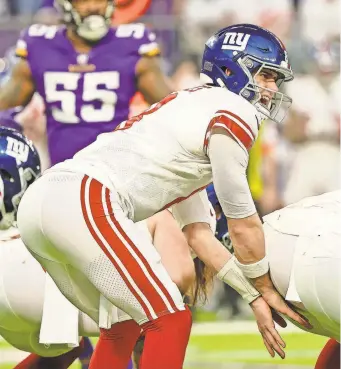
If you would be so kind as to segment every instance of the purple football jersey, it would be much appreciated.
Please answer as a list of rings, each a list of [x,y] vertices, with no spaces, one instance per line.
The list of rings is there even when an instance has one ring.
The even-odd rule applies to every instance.
[[[143,24],[128,24],[111,29],[105,37],[87,54],[77,53],[66,35],[66,28],[62,26],[33,25],[24,32],[17,45],[17,55],[27,58],[38,93],[43,97],[46,106],[47,128],[49,152],[52,164],[71,158],[74,154],[94,141],[100,133],[113,131],[118,124],[127,119],[129,112],[130,101],[136,92],[136,82],[135,67],[141,56],[155,54],[158,49],[154,34],[148,31]]]
[[[16,121],[16,117],[23,109],[22,107],[18,107],[16,108],[15,108],[0,112],[0,126],[11,128],[15,129],[21,132],[22,128],[18,122]]]
[[[40,8],[54,8],[54,0],[43,0],[41,6],[40,4]]]

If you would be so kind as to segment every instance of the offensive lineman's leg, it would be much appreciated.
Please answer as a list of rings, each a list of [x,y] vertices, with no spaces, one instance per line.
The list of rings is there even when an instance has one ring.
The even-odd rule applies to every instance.
[[[193,260],[189,251],[189,247],[183,234],[177,223],[170,212],[166,210],[153,216],[145,221],[137,223],[140,231],[145,233],[147,237],[152,239],[153,244],[161,256],[162,264],[164,265],[172,280],[184,295],[195,279],[195,270]],[[108,344],[106,335],[102,333],[97,344],[97,356],[102,357],[107,356],[105,352]],[[144,336],[141,336],[134,348],[134,359],[135,367],[138,368],[138,363],[142,354],[144,340]],[[128,339],[125,337],[129,333],[129,329],[119,331],[122,339]]]
[[[50,174],[44,176],[29,188],[22,201],[18,216],[19,226],[24,241],[30,250],[44,259],[54,259],[69,266],[87,277],[90,283],[109,300],[134,318],[146,332],[146,351],[143,365],[149,369],[169,368],[174,369],[182,367],[189,336],[191,322],[190,313],[185,310],[180,293],[160,262],[160,258],[150,241],[141,236],[134,224],[125,217],[121,209],[109,196],[116,196],[98,182],[87,177],[66,173]],[[115,364],[117,369],[124,369],[130,357],[119,357],[117,350],[109,362],[103,362],[91,367],[104,369],[111,367]],[[76,294],[85,287],[78,281],[74,287]],[[67,290],[59,280],[52,275],[59,288]],[[67,296],[77,307],[83,310],[85,305],[79,306],[72,300],[72,296]],[[42,242],[36,242],[39,234]],[[40,210],[33,209],[32,203]],[[155,357],[155,350],[160,354]],[[49,266],[45,266],[49,273]]]
[[[266,253],[269,259],[270,266],[271,278],[275,286],[281,295],[286,299],[292,269],[294,269],[295,283],[301,302],[291,301],[301,314],[305,315],[313,326],[310,332],[320,335],[338,339],[340,330],[340,271],[339,264],[341,257],[341,252],[339,246],[340,241],[338,236],[332,233],[330,234],[326,233],[319,236],[300,238],[299,245],[300,249],[297,249],[298,241],[297,237],[293,235],[281,232],[265,223],[263,227],[265,235],[266,247]]]
[[[44,267],[49,273],[63,293],[71,302],[90,317],[98,324],[100,294],[89,282],[86,276],[82,273],[70,266],[47,260],[33,253],[35,257]],[[104,362],[108,362],[109,357],[114,354],[125,359],[130,356],[136,341],[138,339],[141,330],[138,324],[133,320],[118,322],[112,325],[112,328],[108,330],[104,329],[100,329],[99,339],[95,350],[90,360],[94,362],[100,361],[100,366]],[[85,297],[83,291],[77,286],[85,286],[89,294]],[[80,333],[87,333],[82,331],[82,326]],[[115,345],[111,344],[115,341]]]
[[[145,221],[138,223],[140,229],[150,233],[152,240],[154,246],[160,254],[162,263],[164,265],[172,280],[178,287],[183,296],[189,289],[195,280],[195,268],[188,244],[178,224],[172,215],[168,210],[161,211]],[[141,336],[134,348],[133,359],[134,363],[134,367],[138,369],[144,346],[144,336]]]
[[[157,237],[155,246],[161,253],[162,259],[166,261],[167,270],[170,269],[170,275],[172,279],[178,281],[184,289],[182,293],[186,291],[190,278],[184,279],[189,275],[191,263],[193,262],[188,250],[188,246],[183,236],[174,219],[167,210],[162,216],[157,215],[151,218],[150,224],[154,236],[161,233],[161,231],[165,231],[169,237],[167,240],[164,236]],[[92,358],[92,364],[107,362],[116,350],[121,355],[126,356],[130,354],[141,331],[140,327],[132,319],[125,321],[126,317],[120,312],[119,320],[114,324],[110,330],[100,329],[99,341],[97,343],[95,352]],[[86,277],[69,266],[67,267],[59,263],[52,262],[35,255],[35,257],[49,272],[52,277],[57,278],[61,281],[63,286],[75,286],[77,283],[84,284],[88,283]],[[166,259],[170,254],[168,250],[164,246],[163,242],[168,242],[168,245],[173,247],[179,255],[183,252],[184,270],[183,272],[175,265],[176,261],[175,257]],[[75,305],[81,306],[81,302],[74,299],[83,299],[81,291],[76,292],[73,288],[68,292],[69,288],[63,292],[68,295]],[[99,313],[98,308],[94,311],[87,310],[87,314],[95,319]],[[142,224],[139,228],[148,232],[146,224]],[[81,327],[81,335],[88,333],[85,327]],[[97,301],[99,297],[96,290],[93,301]],[[49,361],[45,360],[44,364],[48,365]],[[142,355],[142,345],[141,350],[138,355]],[[193,278],[195,272],[193,264]],[[186,258],[188,251],[189,260]],[[84,305],[82,309],[87,309]]]
[[[142,368],[181,368],[184,360],[185,350],[188,343],[191,321],[188,311],[183,311],[183,304],[181,296],[176,286],[170,279],[160,261],[160,257],[148,238],[144,237],[133,224],[121,215],[122,211],[117,207],[113,209],[109,199],[110,193],[100,183],[88,179],[84,182],[89,184],[89,198],[85,198],[85,203],[88,201],[94,205],[90,212],[83,213],[86,220],[94,220],[98,228],[107,241],[119,236],[121,246],[110,245],[114,252],[120,253],[128,273],[123,271],[130,284],[129,274],[135,275],[134,281],[142,284],[129,288],[142,308],[137,308],[136,302],[130,306],[125,305],[126,301],[119,305],[120,299],[117,300],[116,305],[125,311],[141,324],[146,336],[146,342]],[[103,217],[109,210],[110,219]],[[107,291],[103,292],[107,298],[111,297]],[[141,267],[144,271],[143,275],[138,274]],[[103,361],[96,367],[103,368]],[[101,199],[103,204],[97,205]],[[159,352],[156,358],[155,351]],[[110,294],[115,296],[115,291]],[[123,254],[128,250],[128,254]]]
[[[340,263],[341,258],[340,237],[333,232],[327,233],[308,238],[302,249],[296,256],[294,264],[295,276],[295,280],[298,293],[305,308],[318,322],[320,332],[315,332],[340,341],[340,282],[341,278]]]
[[[183,294],[185,293],[191,280],[195,273],[192,259],[190,255],[188,246],[179,227],[170,212],[164,211],[163,213],[157,214],[148,220],[149,230],[147,227],[147,222],[141,222],[141,229],[151,233],[154,237],[154,245],[160,253],[163,262],[172,279],[178,286]],[[17,245],[12,245],[11,250],[15,249],[18,253],[18,266],[15,268],[17,272],[24,268],[28,275],[23,276],[23,283],[27,283],[35,272],[40,275],[33,281],[42,279],[42,286],[35,286],[36,291],[43,290],[45,277],[42,267],[32,257],[22,243],[22,248]],[[80,351],[74,348],[68,355],[64,354],[59,358],[43,358],[35,354],[32,354],[21,363],[17,368],[33,368],[40,364],[41,369],[52,367],[63,362],[67,363],[69,359]],[[88,334],[92,336],[97,336],[98,327],[89,317],[82,313],[80,316],[80,335],[84,336]],[[93,350],[88,338],[84,337],[85,344],[79,358],[82,363],[82,368],[87,368]],[[129,337],[131,337],[131,329],[126,329],[125,332],[121,330],[121,343],[124,348],[129,347]],[[60,264],[55,263],[53,269],[57,274],[61,275],[65,272],[64,267]],[[24,347],[25,349],[34,352],[39,345],[39,340],[33,339],[36,343],[35,348]],[[139,345],[138,356],[142,354],[142,345]],[[29,293],[30,287],[25,285],[25,292]],[[36,305],[40,306],[37,297],[34,301]],[[125,317],[119,316],[119,322]],[[6,254],[5,256],[2,261],[6,262]],[[107,341],[105,333],[103,337]],[[168,251],[173,249],[174,253]],[[1,251],[7,250],[4,247]],[[22,260],[26,261],[21,265]],[[66,280],[69,275],[65,275]],[[9,278],[4,278],[6,282]],[[22,333],[19,337],[23,338]],[[178,261],[176,256],[179,256]]]
[[[20,239],[6,242],[2,246],[0,252],[0,281],[1,286],[0,301],[0,335],[10,344],[18,349],[32,353],[15,367],[17,369],[34,369],[67,368],[79,355],[85,357],[85,346],[83,350],[82,341],[79,346],[71,350],[66,344],[54,345],[47,347],[39,343],[39,332],[42,316],[46,275],[41,266],[32,256]],[[86,353],[89,355],[89,348]]]

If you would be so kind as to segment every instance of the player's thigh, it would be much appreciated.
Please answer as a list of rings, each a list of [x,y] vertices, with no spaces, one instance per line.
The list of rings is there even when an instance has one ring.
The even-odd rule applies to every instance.
[[[48,272],[62,293],[76,306],[98,322],[99,292],[89,281],[86,275],[81,271],[88,268],[90,262],[95,262],[97,257],[103,253],[98,246],[92,247],[94,242],[82,214],[82,207],[80,199],[83,175],[70,173],[51,173],[42,177],[29,188],[23,197],[18,214],[19,227],[23,240],[31,253]]]
[[[21,332],[17,331],[13,331],[0,327],[0,333],[1,337],[7,341],[10,345],[20,350],[28,352],[33,352],[33,348],[31,342],[31,332],[28,331]],[[34,332],[33,328],[32,332]]]
[[[149,230],[150,228],[153,239],[153,244],[160,255],[162,263],[169,274],[172,280],[180,289],[182,293],[185,293],[195,279],[195,269],[189,246],[178,224],[171,214],[167,209],[146,220]]]
[[[321,333],[339,340],[340,324],[340,266],[341,254],[339,246],[339,240],[333,236],[330,237],[321,235],[321,237],[316,237],[316,243],[310,242],[310,248],[305,252],[298,256],[295,262],[295,281],[298,293],[305,307],[317,320],[325,333]]]
[[[74,268],[70,265],[60,263],[42,258],[36,254],[36,258],[42,266],[46,269],[60,291],[71,303],[94,320],[98,325],[99,317],[100,295],[99,291],[92,285],[86,275],[85,275],[79,270]],[[58,297],[53,294],[49,297],[56,300],[54,304],[58,304]],[[47,290],[46,294],[48,294]]]
[[[19,226],[24,241],[31,253],[48,272],[60,290],[68,300],[97,323],[99,322],[99,313],[100,293],[98,288],[108,279],[102,269],[105,263],[109,273],[116,274],[112,264],[106,264],[107,257],[92,235],[84,218],[81,200],[81,194],[86,190],[82,186],[82,180],[84,176],[70,173],[57,173],[44,176],[29,188],[22,200],[18,216]]]
[[[146,321],[168,313],[184,309],[180,292],[169,276],[161,262],[160,256],[151,242],[150,235],[140,230],[138,226],[126,217],[123,211],[115,200],[115,195],[96,181],[88,180],[87,185],[89,189],[84,196],[84,201],[86,212],[83,217],[88,219],[87,225],[94,236],[92,242],[94,247],[102,251],[98,259],[92,260],[86,272],[87,276],[106,298],[141,324]]]
[[[115,200],[115,195],[97,181],[85,176],[80,179],[78,175],[70,174],[63,175],[59,174],[44,180],[49,185],[44,188],[45,198],[41,205],[41,211],[33,225],[37,229],[36,233],[26,226],[24,236],[25,242],[30,243],[31,250],[44,258],[59,261],[70,266],[75,270],[81,272],[102,295],[115,305],[141,323],[167,313],[184,308],[180,292],[169,276],[162,264],[158,253],[147,236],[141,233],[133,222],[126,218],[123,211]],[[41,247],[33,245],[33,235],[36,243],[38,237]],[[76,282],[77,288],[84,289],[83,284]],[[24,221],[24,214],[22,210],[21,217]],[[46,266],[48,273],[51,266]],[[57,279],[52,275],[58,286]],[[75,305],[85,312],[83,308]]]
[[[31,331],[32,327],[36,327],[40,323],[42,314],[44,296],[45,278],[45,274],[42,268],[39,264],[32,256],[21,242],[18,240],[14,243],[3,244],[0,253],[0,326],[11,331]]]
[[[85,190],[82,186],[83,175],[78,173],[58,172],[57,173],[51,172],[43,176],[30,186],[24,195],[21,201],[18,212],[18,224],[20,233],[23,241],[27,247],[34,255],[38,255],[44,259],[57,262],[63,264],[68,264],[70,260],[78,259],[80,263],[98,255],[97,249],[95,250],[88,246],[88,242],[91,235],[84,219],[82,209],[82,204],[80,200],[81,192]]]
[[[4,244],[0,253],[0,335],[9,343],[13,346],[21,350],[35,353],[42,356],[56,356],[69,351],[71,349],[66,345],[53,345],[47,346],[39,343],[39,337],[40,327],[43,311],[46,275],[41,265],[35,260],[22,243],[18,239],[16,243],[8,244]]]
[[[269,261],[271,278],[276,288],[283,297],[285,297],[288,291],[291,272],[295,249],[295,243],[298,239],[295,236],[283,233],[273,228],[266,223],[263,226],[265,238],[266,251]]]

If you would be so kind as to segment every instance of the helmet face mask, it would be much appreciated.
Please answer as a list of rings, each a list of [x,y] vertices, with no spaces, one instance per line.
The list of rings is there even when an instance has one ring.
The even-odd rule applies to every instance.
[[[282,122],[286,115],[286,114],[292,103],[292,99],[287,95],[280,91],[276,91],[259,85],[256,81],[256,77],[261,74],[264,70],[268,71],[272,71],[276,73],[278,77],[275,82],[279,89],[283,82],[291,81],[293,79],[293,75],[283,68],[271,63],[265,63],[251,56],[247,56],[242,58],[238,61],[245,73],[249,79],[249,83],[242,88],[239,94],[240,95],[250,101],[264,117],[266,119],[270,119],[278,123]],[[271,101],[267,104],[262,103],[262,98],[261,91],[269,91],[272,96]],[[256,71],[253,74],[250,70],[255,66],[253,65],[257,65]]]
[[[277,75],[276,82],[278,88],[282,82],[291,81],[294,77],[288,60],[288,56],[284,46],[280,40],[270,32],[260,27],[247,24],[241,24],[228,27],[219,31],[207,41],[202,63],[201,76],[203,82],[226,88],[232,92],[241,96],[253,104],[265,119],[268,118],[278,123],[283,120],[292,101],[290,97],[279,91],[271,90],[256,83],[255,79],[265,70],[273,71]],[[269,95],[272,96],[271,102],[266,104],[262,103],[262,94],[265,90],[269,90]]]
[[[15,220],[14,208],[12,211],[6,211],[5,201],[4,190],[4,183],[1,177],[0,178],[0,230],[5,230],[9,228],[14,224]]]
[[[111,26],[113,12],[114,12],[114,0],[108,0],[106,9],[104,15],[98,14],[93,14],[83,17],[79,13],[72,4],[72,0],[55,0],[55,4],[58,9],[62,13],[64,22],[65,24],[73,26],[77,35],[83,39],[89,42],[96,42],[102,39],[108,32]]]

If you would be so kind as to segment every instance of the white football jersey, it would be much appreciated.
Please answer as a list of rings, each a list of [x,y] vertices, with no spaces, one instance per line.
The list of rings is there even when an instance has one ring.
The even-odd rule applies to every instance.
[[[298,236],[310,236],[321,235],[329,233],[341,234],[340,222],[341,216],[341,190],[330,192],[317,196],[309,197],[270,214],[263,218],[264,222],[268,224],[276,230],[282,233]]]
[[[119,194],[122,207],[126,209],[129,217],[135,221],[144,219],[163,209],[183,200],[212,182],[212,173],[208,150],[208,145],[212,128],[220,127],[228,131],[246,152],[251,148],[257,136],[261,118],[255,107],[243,98],[229,91],[225,88],[204,86],[173,93],[141,114],[120,124],[114,132],[100,135],[95,142],[79,152],[71,159],[55,166],[52,170],[64,169],[84,173],[95,178]]]

